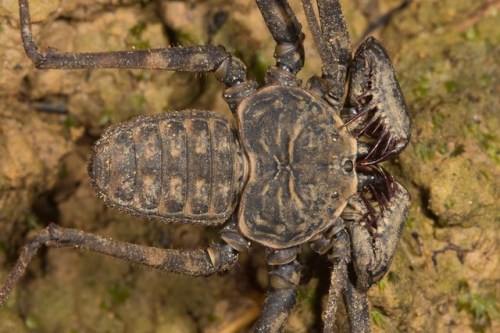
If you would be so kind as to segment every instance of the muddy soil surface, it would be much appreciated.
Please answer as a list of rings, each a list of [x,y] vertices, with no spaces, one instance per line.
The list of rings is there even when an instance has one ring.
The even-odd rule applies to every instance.
[[[384,165],[410,190],[413,200],[409,218],[397,254],[389,273],[370,292],[372,326],[375,332],[500,332],[498,301],[500,293],[499,240],[500,207],[499,203],[500,155],[499,141],[500,37],[498,0],[413,0],[408,7],[371,32],[387,46],[411,112],[413,124],[412,141],[399,158]],[[18,30],[17,1],[3,0],[0,6],[0,278],[5,277],[26,239],[52,222],[125,241],[162,247],[197,248],[217,239],[217,230],[185,225],[168,225],[138,219],[109,209],[94,195],[86,170],[92,144],[108,126],[137,116],[191,108],[215,110],[229,116],[229,111],[221,96],[223,87],[210,75],[133,70],[36,70],[23,51]],[[42,250],[31,265],[0,314],[0,332],[206,332],[250,332],[266,294],[267,278],[263,249],[256,247],[248,254],[242,254],[238,265],[225,274],[206,278],[186,277],[149,270],[95,254],[61,249]],[[252,0],[161,1],[145,0],[49,0],[32,2],[34,38],[41,47],[54,47],[63,51],[105,51],[166,47],[170,45],[221,44],[245,61],[254,77],[261,81],[266,67],[273,63],[274,44],[257,9]],[[285,332],[321,332],[321,306],[328,286],[328,263],[304,249],[302,259],[304,264],[303,281],[298,293],[298,302]],[[342,1],[353,44],[359,44],[371,24],[400,3],[395,0]],[[299,76],[305,80],[322,68],[298,1],[291,1],[306,31],[306,66]],[[341,309],[337,326],[340,332],[347,332],[345,315]]]

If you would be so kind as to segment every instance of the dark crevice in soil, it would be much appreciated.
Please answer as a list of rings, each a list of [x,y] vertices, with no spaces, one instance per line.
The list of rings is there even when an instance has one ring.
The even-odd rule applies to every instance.
[[[55,191],[49,191],[43,193],[36,198],[33,203],[31,208],[33,213],[37,218],[37,222],[41,225],[47,225],[50,223],[59,223],[60,219],[60,214],[58,206],[54,198],[56,194]]]
[[[430,209],[430,193],[429,189],[421,188],[419,188],[420,199],[419,201],[421,204],[423,214],[434,221],[435,226],[440,226],[440,221],[439,216]]]

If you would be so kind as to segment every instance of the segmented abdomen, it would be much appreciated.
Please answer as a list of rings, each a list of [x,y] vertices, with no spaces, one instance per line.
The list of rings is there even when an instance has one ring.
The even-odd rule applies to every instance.
[[[172,112],[154,116],[142,117],[111,127],[96,144],[89,168],[89,173],[95,189],[108,205],[144,217],[154,218],[170,222],[190,222],[212,225],[224,222],[233,212],[243,181],[243,156],[233,127],[227,119],[213,112],[189,110],[180,112]]]

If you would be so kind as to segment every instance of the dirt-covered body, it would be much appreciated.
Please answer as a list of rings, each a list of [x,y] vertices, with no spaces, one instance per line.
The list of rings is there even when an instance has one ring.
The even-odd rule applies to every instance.
[[[166,113],[158,116],[142,117],[109,128],[96,144],[89,168],[89,173],[98,194],[110,206],[146,218],[153,218],[169,222],[181,221],[214,225],[223,223],[235,212],[237,202],[241,198],[238,210],[238,227],[246,238],[274,249],[285,248],[302,244],[327,229],[342,212],[351,196],[357,192],[357,177],[353,167],[356,157],[357,143],[333,108],[304,89],[276,85],[264,88],[241,102],[238,109],[240,141],[236,135],[237,131],[226,118],[210,111],[190,111]]]

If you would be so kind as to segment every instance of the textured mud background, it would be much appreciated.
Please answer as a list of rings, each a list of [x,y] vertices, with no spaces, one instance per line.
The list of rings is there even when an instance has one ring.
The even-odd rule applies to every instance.
[[[373,32],[388,48],[412,113],[413,125],[412,143],[398,159],[386,165],[412,193],[413,206],[394,264],[384,279],[369,291],[374,332],[500,332],[498,301],[500,293],[499,240],[499,182],[500,176],[499,127],[500,55],[499,0],[414,0],[410,6]],[[190,248],[204,246],[217,236],[217,231],[188,226],[165,225],[129,217],[106,208],[93,193],[85,170],[91,145],[108,125],[142,114],[153,114],[188,108],[200,108],[229,112],[220,96],[222,90],[213,77],[180,73],[128,70],[37,71],[22,50],[17,24],[17,3],[13,0],[0,0],[0,278],[5,277],[21,247],[31,235],[51,222],[132,242],[157,246]],[[40,253],[0,314],[0,332],[249,332],[264,299],[267,282],[262,249],[255,247],[229,273],[204,279],[156,272],[93,254],[53,249]],[[213,43],[223,45],[246,61],[253,75],[261,80],[265,67],[271,63],[274,45],[252,0],[223,1],[46,0],[32,2],[35,38],[41,47],[52,46],[65,51],[98,51]],[[319,332],[321,304],[327,285],[328,263],[303,250],[303,283],[298,292],[298,304],[289,322],[286,332]],[[354,44],[362,39],[366,28],[384,13],[398,5],[396,0],[342,1]],[[307,78],[320,68],[310,36],[306,37],[307,61],[300,77]],[[300,20],[306,25],[298,1],[292,1]],[[342,311],[338,330],[346,331]]]

